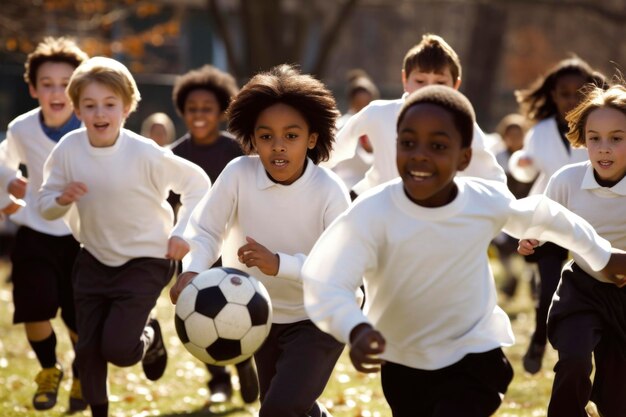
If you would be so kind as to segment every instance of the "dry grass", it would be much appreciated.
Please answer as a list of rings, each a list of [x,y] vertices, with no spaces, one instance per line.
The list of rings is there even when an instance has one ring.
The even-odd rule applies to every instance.
[[[158,302],[157,309],[166,337],[170,361],[163,379],[155,383],[145,379],[139,365],[123,369],[109,366],[109,374],[111,401],[110,410],[112,416],[216,416],[247,417],[255,415],[258,403],[246,408],[237,395],[229,405],[209,406],[206,400],[208,395],[206,387],[207,375],[205,367],[189,355],[180,344],[173,327],[173,308],[164,293]],[[5,262],[0,263],[0,416],[7,417],[15,416],[50,417],[65,415],[71,380],[68,376],[64,380],[59,395],[59,402],[53,410],[45,413],[34,411],[31,404],[31,398],[35,387],[33,379],[38,370],[36,361],[26,341],[22,327],[11,325],[12,311],[11,285],[4,280],[10,266]],[[525,417],[544,416],[550,391],[553,374],[552,370],[556,357],[555,352],[548,348],[542,372],[534,376],[526,375],[521,368],[521,358],[534,325],[528,282],[520,283],[518,294],[514,299],[503,305],[512,318],[517,339],[516,345],[505,350],[515,368],[515,377],[496,417]],[[337,366],[322,399],[335,417],[386,417],[390,415],[380,388],[378,376],[368,376],[355,372],[345,354]],[[58,318],[53,322],[60,341],[59,358],[66,369],[70,368],[72,357],[66,335]],[[499,265],[494,263],[494,272],[498,278],[500,274]]]

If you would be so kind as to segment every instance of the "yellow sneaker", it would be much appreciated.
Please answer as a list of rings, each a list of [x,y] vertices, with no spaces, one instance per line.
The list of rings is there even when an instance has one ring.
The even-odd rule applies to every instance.
[[[54,367],[48,368],[43,368],[36,376],[35,380],[38,385],[37,390],[33,398],[33,405],[36,410],[47,410],[51,408],[56,404],[58,391],[63,375],[63,371],[60,365],[56,364]]]
[[[86,410],[88,405],[84,399],[83,399],[81,386],[80,379],[74,378],[72,382],[72,385],[69,397],[69,406],[68,413],[73,413],[82,411]]]

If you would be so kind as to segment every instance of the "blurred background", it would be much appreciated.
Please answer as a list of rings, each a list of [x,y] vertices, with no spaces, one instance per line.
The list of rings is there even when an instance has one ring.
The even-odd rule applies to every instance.
[[[35,106],[22,79],[25,57],[44,36],[72,35],[89,55],[107,55],[124,62],[136,76],[143,98],[138,110],[128,121],[127,127],[138,132],[142,120],[152,112],[163,111],[176,121],[177,137],[184,129],[171,104],[171,86],[176,76],[208,62],[230,72],[243,84],[252,74],[283,62],[299,64],[304,72],[312,73],[325,82],[335,93],[341,110],[346,111],[346,72],[354,67],[365,70],[381,90],[382,98],[398,98],[402,92],[400,77],[404,54],[428,31],[443,36],[459,54],[463,68],[461,89],[476,107],[479,125],[491,133],[502,116],[518,109],[513,94],[515,89],[524,88],[556,61],[575,53],[609,77],[622,70],[626,61],[626,0],[152,0],[13,0],[1,2],[0,10],[0,133],[11,119]]]

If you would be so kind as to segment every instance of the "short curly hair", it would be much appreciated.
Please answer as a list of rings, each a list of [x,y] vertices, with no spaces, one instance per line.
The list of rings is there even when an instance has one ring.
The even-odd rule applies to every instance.
[[[594,86],[588,87],[585,98],[578,106],[567,114],[566,119],[568,123],[569,130],[566,135],[572,146],[578,148],[586,146],[585,136],[586,124],[588,117],[593,111],[602,108],[612,108],[626,114],[626,88],[624,85],[616,84],[605,90],[601,87]]]
[[[470,147],[472,143],[475,120],[475,112],[469,100],[460,92],[450,87],[439,85],[428,85],[417,90],[409,95],[405,101],[398,116],[396,130],[398,130],[399,126],[407,112],[413,106],[424,103],[434,104],[443,108],[452,114],[455,126],[461,135],[463,148]]]
[[[25,64],[25,71],[23,75],[25,82],[30,85],[36,88],[37,77],[37,73],[39,69],[44,63],[49,62],[66,63],[75,68],[88,59],[88,55],[79,47],[73,39],[66,37],[45,37],[27,57]]]
[[[175,82],[172,94],[173,101],[178,114],[182,116],[184,113],[185,103],[189,94],[193,91],[198,90],[206,90],[215,94],[220,107],[220,113],[224,112],[228,107],[233,96],[236,95],[239,89],[235,79],[232,75],[208,64],[201,67],[190,71],[178,77]]]
[[[252,139],[254,134],[254,127],[260,113],[271,106],[280,103],[288,105],[299,111],[307,122],[310,132],[318,134],[316,146],[307,152],[307,156],[316,164],[329,158],[334,140],[335,124],[339,114],[333,94],[326,87],[322,82],[309,75],[300,73],[294,66],[284,64],[274,67],[270,71],[257,74],[248,82],[234,98],[227,111],[228,123],[228,128],[237,138],[246,153],[253,153]]]

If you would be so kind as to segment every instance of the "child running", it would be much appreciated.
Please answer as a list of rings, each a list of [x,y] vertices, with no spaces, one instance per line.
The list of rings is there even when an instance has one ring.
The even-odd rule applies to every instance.
[[[48,410],[55,406],[60,384],[65,372],[57,357],[57,336],[50,322],[60,309],[62,319],[69,332],[72,345],[77,341],[74,297],[71,282],[71,271],[80,246],[62,219],[50,220],[42,218],[37,209],[37,196],[42,183],[44,162],[62,136],[80,127],[81,123],[74,114],[72,104],[65,94],[65,89],[75,68],[88,58],[72,39],[47,37],[27,57],[24,76],[31,96],[39,101],[38,107],[18,117],[9,124],[6,139],[0,143],[0,198],[11,200],[5,208],[12,222],[18,225],[14,248],[11,256],[14,311],[13,323],[24,323],[27,339],[42,369],[36,376],[37,389],[33,397],[33,407],[37,410]],[[79,372],[74,361],[72,365],[72,384],[69,399],[68,412],[83,411],[87,406],[82,397]],[[24,178],[18,169],[22,163],[28,171],[28,178]]]
[[[550,342],[559,353],[548,411],[548,417],[587,417],[585,407],[590,399],[595,403],[601,416],[609,417],[626,416],[626,399],[623,394],[626,381],[626,325],[624,321],[626,310],[626,289],[623,282],[616,284],[595,271],[586,261],[574,252],[573,259],[565,267],[550,309],[548,319],[548,334]],[[626,251],[626,178],[626,87],[617,84],[606,91],[596,87],[590,90],[584,101],[566,116],[570,129],[567,136],[574,148],[585,147],[590,160],[564,167],[551,177],[544,195],[562,204],[585,219],[616,248]],[[531,254],[538,241],[520,241],[520,253]],[[592,384],[590,378],[592,370],[592,355],[595,362],[595,376]]]
[[[43,217],[50,220],[68,216],[74,234],[83,245],[74,266],[73,286],[75,295],[78,334],[77,359],[85,398],[90,406],[93,417],[108,416],[107,363],[123,367],[133,365],[141,360],[146,377],[151,380],[158,380],[165,371],[167,355],[158,320],[148,318],[162,290],[169,282],[174,271],[174,261],[181,260],[189,250],[189,245],[182,237],[185,226],[193,208],[210,187],[210,181],[198,166],[174,155],[151,140],[135,134],[123,128],[126,118],[136,108],[140,95],[132,75],[124,65],[112,59],[97,56],[86,61],[78,67],[70,79],[67,91],[77,114],[86,127],[65,136],[53,150],[45,164],[43,185],[39,198],[39,207]],[[180,194],[182,203],[175,226],[173,212],[166,200],[170,189]]]
[[[223,266],[238,268],[259,279],[268,290],[273,306],[273,323],[269,336],[254,356],[258,372],[261,404],[259,417],[316,416],[330,416],[322,404],[316,401],[323,391],[344,345],[318,329],[310,320],[304,309],[300,268],[319,235],[350,205],[347,191],[335,173],[316,165],[328,158],[332,145],[334,128],[338,113],[332,94],[321,82],[285,64],[253,77],[234,98],[228,110],[229,129],[238,139],[246,152],[257,154],[238,158],[229,163],[192,217],[188,229],[192,245],[189,259],[185,259],[184,273],[179,276],[170,293],[173,302],[194,276],[210,267],[222,255]]]
[[[572,149],[566,137],[567,127],[566,114],[578,105],[583,98],[582,87],[588,83],[594,83],[600,86],[604,85],[604,77],[590,67],[588,63],[577,57],[572,57],[561,61],[536,80],[532,86],[516,93],[522,114],[530,121],[536,123],[525,139],[523,148],[512,154],[509,160],[510,173],[518,181],[529,183],[534,181],[529,193],[530,195],[543,193],[550,177],[559,169],[565,165],[587,160],[587,153],[582,149]],[[544,245],[531,257],[525,258],[530,262],[536,262],[538,272],[535,276],[539,290],[535,310],[535,328],[523,360],[524,369],[531,374],[537,373],[541,368],[547,340],[546,324],[548,311],[552,297],[558,283],[562,267],[568,255],[566,250],[549,242]]]
[[[585,220],[543,196],[516,200],[504,183],[456,176],[470,163],[474,113],[468,100],[456,90],[442,86],[427,86],[408,96],[398,117],[397,164],[400,177],[363,195],[321,235],[307,259],[302,271],[306,309],[313,322],[342,342],[349,343],[351,360],[357,370],[364,372],[382,371],[381,379],[383,391],[394,417],[433,416],[489,417],[497,410],[514,373],[500,347],[514,343],[508,315],[496,304],[496,289],[487,254],[489,244],[502,228],[513,236],[551,239],[581,255],[596,272],[601,270],[617,282],[613,274],[626,272],[626,254],[611,254],[611,244],[599,236]],[[363,311],[354,299],[354,292],[363,281],[367,297]]]

